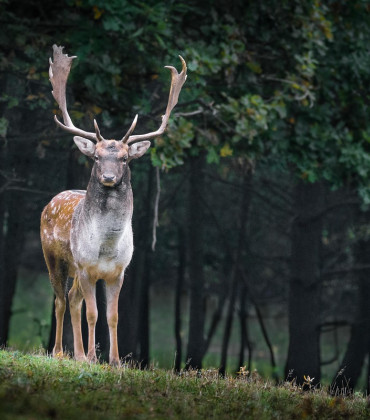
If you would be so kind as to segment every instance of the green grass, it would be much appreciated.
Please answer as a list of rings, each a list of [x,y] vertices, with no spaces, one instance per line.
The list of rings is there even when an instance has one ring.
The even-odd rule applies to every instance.
[[[370,410],[366,399],[359,395],[346,398],[335,398],[328,396],[324,390],[305,392],[289,383],[277,387],[253,374],[251,378],[246,377],[219,379],[215,371],[190,372],[176,375],[169,371],[154,369],[143,371],[124,367],[117,369],[104,364],[95,364],[81,363],[66,359],[59,360],[40,355],[33,355],[3,350],[0,353],[0,419],[99,419],[103,418],[112,419],[120,418],[137,419],[195,419],[199,418],[232,419],[244,418],[259,419],[339,419],[343,418],[360,419],[370,418]]]

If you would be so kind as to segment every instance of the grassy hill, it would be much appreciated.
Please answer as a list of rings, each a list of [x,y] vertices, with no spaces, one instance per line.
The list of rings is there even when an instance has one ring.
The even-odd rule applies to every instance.
[[[331,397],[323,390],[305,392],[289,383],[276,386],[261,379],[258,375],[233,377],[219,379],[216,371],[188,372],[178,376],[169,371],[156,369],[143,371],[124,367],[116,369],[104,364],[91,365],[66,359],[54,359],[41,355],[31,355],[13,351],[0,350],[0,419],[7,419],[117,419],[195,419],[199,418],[230,419],[248,418],[255,419],[364,419],[370,417],[370,408],[366,399],[359,395],[343,398]]]

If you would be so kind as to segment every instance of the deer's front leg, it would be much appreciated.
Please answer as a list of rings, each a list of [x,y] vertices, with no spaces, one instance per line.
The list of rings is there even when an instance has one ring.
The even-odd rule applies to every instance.
[[[119,296],[123,281],[123,275],[120,280],[116,283],[107,283],[106,286],[107,317],[107,321],[109,329],[110,341],[109,364],[116,366],[120,366],[119,356],[117,335],[118,315],[118,304]]]
[[[68,295],[69,299],[70,312],[73,331],[74,345],[74,356],[76,360],[81,361],[86,360],[83,344],[82,338],[81,327],[81,310],[83,297],[79,285],[78,278],[75,278],[73,285]]]
[[[96,286],[95,282],[91,282],[86,274],[83,274],[80,278],[80,285],[82,290],[83,298],[85,299],[86,309],[86,317],[88,325],[88,350],[87,357],[89,361],[93,362],[97,362],[95,343],[95,328],[98,316],[96,301]]]

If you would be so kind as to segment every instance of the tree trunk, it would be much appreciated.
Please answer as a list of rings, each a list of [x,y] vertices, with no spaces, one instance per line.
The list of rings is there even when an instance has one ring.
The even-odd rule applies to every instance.
[[[178,265],[176,285],[175,294],[175,334],[176,346],[174,366],[174,371],[178,373],[181,369],[182,355],[181,323],[181,299],[182,289],[184,284],[185,278],[186,250],[185,243],[185,236],[182,227],[178,227]]]
[[[221,358],[219,370],[219,374],[224,377],[226,372],[227,357],[228,347],[231,333],[234,314],[234,308],[237,294],[238,284],[237,271],[234,267],[234,274],[232,280],[231,291],[229,297],[229,302],[225,324],[221,352]]]
[[[220,286],[218,293],[217,306],[213,313],[207,335],[205,341],[204,354],[206,354],[219,324],[222,320],[224,309],[228,296],[228,288],[224,281]],[[225,252],[223,256],[223,266],[222,275],[224,279],[229,277],[233,267],[232,256],[231,248],[230,247],[226,240],[224,242],[225,248]]]
[[[370,350],[370,284],[369,280],[370,274],[369,269],[364,269],[359,271],[357,313],[356,318],[352,326],[350,339],[343,359],[339,369],[331,385],[331,393],[340,395],[352,393],[356,385],[361,374],[365,359]],[[355,247],[355,259],[358,266],[367,265],[370,253],[370,241],[366,240],[360,240]]]
[[[132,360],[132,356],[136,356],[136,353],[135,318],[136,314],[135,287],[135,281],[136,277],[135,274],[136,268],[133,263],[125,273],[125,278],[119,299],[119,309],[118,338],[118,342],[120,357],[128,361]]]
[[[7,228],[4,240],[3,253],[4,257],[0,282],[0,345],[5,346],[7,343],[9,332],[9,326],[11,315],[11,310],[16,284],[18,268],[19,263],[24,241],[24,207],[22,194],[13,191],[8,194],[7,207]]]
[[[7,345],[12,305],[15,291],[19,263],[24,242],[25,218],[26,212],[24,195],[16,191],[6,191],[7,175],[11,178],[14,176],[19,179],[27,179],[31,165],[28,159],[30,148],[30,142],[20,143],[11,141],[7,142],[1,138],[0,162],[1,169],[5,173],[0,175],[0,178],[5,178],[4,183],[0,185],[4,190],[0,192],[0,262],[0,345]],[[0,106],[0,116],[8,119],[8,135],[22,136],[31,125],[28,115],[18,108],[9,109],[5,101]],[[1,78],[2,92],[5,96],[10,95],[16,95],[23,96],[25,91],[25,83],[19,83],[19,79],[10,73],[4,73]]]
[[[222,316],[224,308],[226,301],[226,294],[224,293],[220,293],[218,300],[217,308],[214,310],[210,324],[204,347],[204,355],[207,352],[213,337],[222,318]]]
[[[301,181],[296,185],[294,194],[295,218],[293,222],[292,231],[291,274],[289,282],[289,342],[288,355],[285,374],[288,379],[296,378],[298,384],[304,384],[304,376],[314,378],[312,384],[318,384],[320,380],[320,334],[319,330],[320,318],[320,295],[321,291],[320,262],[322,231],[322,218],[321,213],[324,207],[325,191],[322,183],[309,184]]]
[[[204,325],[205,319],[204,296],[203,244],[204,236],[204,220],[201,208],[200,199],[204,190],[204,175],[203,170],[205,162],[205,156],[202,154],[197,157],[193,156],[189,158],[191,169],[189,184],[188,233],[189,261],[190,291],[190,305],[189,328],[186,362],[186,368],[201,369],[204,352]]]
[[[5,345],[7,339],[4,324],[3,314],[5,310],[5,290],[6,284],[5,261],[5,257],[4,252],[6,235],[5,230],[5,213],[6,209],[5,204],[5,194],[3,191],[0,195],[0,344]]]
[[[150,352],[150,301],[149,297],[150,293],[151,277],[151,264],[153,251],[151,247],[151,241],[152,223],[156,223],[152,219],[152,211],[153,181],[154,169],[151,165],[148,170],[146,197],[144,215],[142,222],[140,225],[141,228],[139,234],[142,239],[143,246],[140,251],[141,253],[139,274],[140,278],[137,279],[138,287],[138,311],[137,315],[138,321],[136,335],[137,343],[140,349],[138,359],[141,368],[145,369],[149,366]]]
[[[150,331],[149,321],[150,313],[150,298],[149,300],[151,277],[151,250],[146,248],[145,255],[143,277],[141,283],[139,311],[138,315],[139,319],[138,330],[138,343],[140,347],[139,359],[138,360],[142,369],[146,369],[149,365],[150,357],[150,345],[149,341]]]
[[[248,167],[246,168],[247,172],[244,174],[243,191],[240,208],[239,221],[239,234],[237,247],[235,251],[234,262],[231,277],[232,284],[231,285],[231,290],[229,299],[229,303],[225,325],[221,353],[221,358],[219,370],[220,375],[224,377],[226,370],[228,348],[232,327],[235,303],[237,295],[238,286],[240,273],[239,273],[243,249],[245,245],[246,228],[248,219],[250,200],[250,184],[252,175]]]
[[[109,330],[106,317],[106,306],[105,283],[103,280],[99,280],[96,284],[96,295],[98,314],[98,319],[96,325],[96,338],[97,354],[100,360],[107,362],[109,361]],[[82,329],[86,331],[85,337],[88,338],[88,326],[86,318],[86,308],[83,319],[83,324],[86,327]],[[87,348],[87,344],[86,342],[85,348]]]
[[[272,370],[272,375],[276,382],[278,382],[279,378],[278,378],[276,365],[274,353],[272,344],[268,335],[261,311],[257,303],[254,301],[253,303],[255,308],[258,321],[259,322],[262,334],[269,351]]]
[[[248,328],[248,324],[247,320],[248,312],[246,308],[247,300],[247,287],[243,284],[241,287],[241,291],[239,299],[240,303],[239,317],[240,323],[240,341],[239,358],[239,362],[237,368],[244,367],[244,360],[245,348],[249,349],[248,350],[248,355],[247,370],[250,371],[251,369],[252,351],[252,347],[249,339]]]

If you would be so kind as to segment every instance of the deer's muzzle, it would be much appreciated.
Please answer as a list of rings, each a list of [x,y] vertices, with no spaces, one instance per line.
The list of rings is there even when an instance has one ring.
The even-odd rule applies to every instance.
[[[114,186],[116,183],[117,178],[114,174],[108,173],[102,175],[102,184],[105,186]]]

